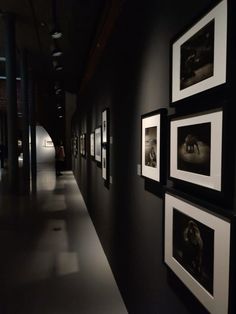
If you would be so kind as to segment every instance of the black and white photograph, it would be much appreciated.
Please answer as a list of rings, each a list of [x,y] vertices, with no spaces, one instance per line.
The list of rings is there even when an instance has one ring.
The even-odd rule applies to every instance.
[[[83,155],[83,134],[81,134],[80,137],[80,154]]]
[[[198,221],[186,215],[174,208],[173,211],[173,256],[195,279],[213,296],[213,274],[214,252],[214,230],[210,228]]]
[[[175,102],[185,98],[204,91],[222,84],[226,83],[227,49],[227,0],[223,0],[199,20],[190,28],[183,32],[177,39],[173,40],[172,47],[172,102]]]
[[[101,157],[102,159],[101,154],[101,127],[99,127],[95,129],[95,159],[97,162],[101,162]]]
[[[210,122],[204,123],[181,127],[178,128],[178,169],[181,170],[192,172],[208,176],[210,176],[210,162],[211,140],[211,124]]]
[[[107,180],[107,151],[106,147],[102,147],[102,178],[105,180]]]
[[[108,134],[109,124],[108,126],[109,120],[109,113],[108,109],[104,109],[102,112],[102,143],[107,143],[108,139]]]
[[[157,127],[148,127],[150,128],[145,128],[145,165],[151,167],[156,168],[157,166]]]
[[[160,170],[161,155],[160,157],[161,149],[160,144],[161,138],[160,140],[161,134],[161,125],[163,118],[164,113],[160,110],[158,110],[153,112],[142,115],[141,119],[142,141],[141,154],[142,162],[141,160],[142,168],[142,176],[153,180],[159,182],[161,181]]]
[[[86,156],[86,135],[84,132],[82,135],[82,155],[85,156]]]
[[[209,206],[205,208],[180,196],[171,191],[165,194],[165,214],[164,259],[166,264],[207,309],[211,314],[228,314],[230,258],[230,237],[231,223],[230,219],[215,213]]]
[[[180,51],[181,55],[180,74],[180,88],[181,90],[190,86],[206,79],[213,76],[214,70],[214,35],[215,23],[214,19],[205,26],[183,44],[181,46]]]
[[[171,116],[170,121],[170,178],[172,178],[195,184],[215,190],[220,192],[222,189],[222,160],[223,116],[223,112],[221,108],[213,110],[185,116]]]
[[[93,131],[90,135],[90,154],[93,158],[95,154],[95,135]]]

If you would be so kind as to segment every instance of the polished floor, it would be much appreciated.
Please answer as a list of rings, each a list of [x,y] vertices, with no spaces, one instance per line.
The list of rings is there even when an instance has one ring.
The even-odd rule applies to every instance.
[[[0,314],[117,314],[122,314],[127,312],[105,255],[100,243],[80,192],[71,172],[64,172],[62,176],[56,177],[53,166],[45,165],[39,168],[35,193],[26,196],[20,193],[14,196],[4,190],[2,173],[0,183],[1,190],[0,201],[0,246],[1,250],[0,267]]]

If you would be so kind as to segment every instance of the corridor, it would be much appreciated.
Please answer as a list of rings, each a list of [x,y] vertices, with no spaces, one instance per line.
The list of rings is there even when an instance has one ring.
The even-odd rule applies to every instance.
[[[62,176],[56,178],[53,166],[48,165],[38,169],[37,184],[35,195],[28,197],[21,195],[15,197],[2,191],[0,204],[2,213],[7,210],[16,213],[14,220],[1,220],[0,233],[1,258],[0,263],[0,314],[7,314],[100,314],[122,314],[127,312],[117,287],[115,281],[80,192],[71,171],[64,172]]]

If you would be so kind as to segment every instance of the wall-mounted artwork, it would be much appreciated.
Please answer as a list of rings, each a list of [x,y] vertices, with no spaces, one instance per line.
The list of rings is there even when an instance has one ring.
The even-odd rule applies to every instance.
[[[101,154],[101,127],[99,127],[95,129],[95,159],[97,162],[101,162],[101,157],[102,159]]]
[[[47,147],[51,147],[49,148],[54,147],[53,141],[51,140],[45,139],[44,142],[44,146]]]
[[[95,135],[93,131],[90,135],[90,154],[93,158],[95,155]]]
[[[226,82],[227,46],[227,0],[223,0],[189,29],[183,33],[178,39],[173,42],[172,47],[172,102],[175,102],[185,98],[204,91],[222,84]]]
[[[142,176],[159,182],[161,181],[161,140],[162,130],[164,127],[163,122],[165,108],[160,110],[156,111],[141,116],[142,140],[141,156],[142,162]]]
[[[230,257],[230,233],[231,225],[230,220],[210,212],[208,208],[203,208],[171,193],[166,193],[165,198],[165,262],[170,268],[183,282],[206,308],[211,314],[227,314],[228,312]]]
[[[107,161],[108,161],[107,156],[107,151],[106,147],[102,147],[102,178],[105,180],[107,180],[108,174],[107,176],[108,172]]]
[[[192,183],[218,191],[222,191],[222,146],[223,112],[221,108],[216,110],[190,115],[191,116],[172,117],[170,123],[170,177]]]
[[[84,132],[82,135],[82,155],[85,156],[86,156],[86,135]]]
[[[80,148],[80,154],[83,155],[83,134],[81,134],[80,137],[80,146],[79,144]]]
[[[109,111],[110,110],[106,109],[102,111],[102,142],[103,144],[108,142],[108,138],[109,122]]]

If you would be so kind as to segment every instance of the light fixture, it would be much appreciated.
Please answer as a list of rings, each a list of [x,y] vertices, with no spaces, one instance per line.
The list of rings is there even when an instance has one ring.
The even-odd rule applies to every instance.
[[[62,55],[63,54],[61,50],[57,48],[55,48],[52,52],[52,56],[54,57],[58,57]]]
[[[64,69],[63,68],[61,65],[57,65],[55,68],[56,71],[60,71]]]
[[[62,109],[62,106],[58,105],[57,108],[58,109]]]
[[[56,29],[52,31],[51,34],[52,38],[54,39],[58,39],[62,37],[62,32],[58,29]]]
[[[61,88],[57,88],[55,91],[56,95],[59,95],[62,91],[62,89]]]
[[[59,117],[60,119],[64,117],[62,116],[61,114]]]

